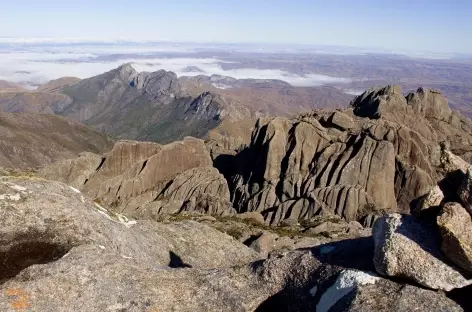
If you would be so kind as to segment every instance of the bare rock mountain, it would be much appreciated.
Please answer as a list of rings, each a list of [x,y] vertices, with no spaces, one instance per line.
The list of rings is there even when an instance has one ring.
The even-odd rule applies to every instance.
[[[307,87],[293,86],[284,81],[272,79],[237,79],[230,77],[218,75],[214,75],[208,76],[200,75],[193,77],[182,77],[178,79],[188,91],[194,93],[200,93],[205,90],[209,90],[213,93],[220,94],[233,100],[245,104],[261,114],[276,116],[289,116],[314,109],[319,108],[340,108],[344,107],[349,103],[351,96],[333,87],[326,86],[314,87]]]
[[[104,74],[80,81],[72,85],[62,88],[61,92],[72,98],[70,103],[54,110],[56,114],[72,117],[114,137],[122,139],[135,139],[168,143],[189,136],[204,138],[210,137],[209,132],[226,135],[230,135],[243,141],[247,139],[250,133],[248,125],[253,123],[255,116],[253,111],[242,104],[230,102],[225,98],[217,94],[206,92],[196,95],[192,95],[185,91],[174,73],[162,70],[151,73],[146,72],[138,73],[129,63]]]
[[[447,175],[448,160],[456,154],[466,158],[471,153],[472,133],[471,121],[450,109],[445,98],[439,92],[421,89],[405,98],[398,86],[389,86],[384,88],[370,90],[355,99],[349,109],[331,111],[317,110],[291,119],[280,117],[259,119],[252,134],[251,143],[244,149],[237,148],[235,142],[224,140],[210,140],[205,146],[203,141],[189,138],[163,146],[153,143],[119,142],[111,152],[103,156],[89,156],[47,167],[41,172],[44,176],[71,184],[110,206],[117,211],[140,218],[154,218],[160,214],[194,211],[220,215],[233,213],[258,212],[263,215],[266,223],[274,225],[311,219],[317,216],[339,216],[348,221],[358,221],[370,227],[377,216],[386,212],[411,213],[437,183]],[[191,104],[197,115],[213,110],[209,105],[211,94],[202,94],[199,105]],[[144,88],[147,75],[134,77],[136,88]]]

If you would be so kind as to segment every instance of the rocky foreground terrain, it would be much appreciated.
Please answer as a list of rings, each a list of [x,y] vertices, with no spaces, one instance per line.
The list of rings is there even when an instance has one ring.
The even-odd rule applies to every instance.
[[[65,158],[29,174],[5,172],[0,181],[0,311],[377,311],[470,311],[472,290],[472,168],[470,164],[472,149],[472,121],[450,108],[445,97],[438,91],[421,88],[405,97],[397,85],[367,91],[353,100],[348,108],[331,111],[317,110],[291,118],[260,118],[255,125],[249,143],[239,148],[231,138],[219,137],[205,141],[191,137],[166,144],[125,140],[117,141],[111,150],[104,152],[85,152],[76,158]]]

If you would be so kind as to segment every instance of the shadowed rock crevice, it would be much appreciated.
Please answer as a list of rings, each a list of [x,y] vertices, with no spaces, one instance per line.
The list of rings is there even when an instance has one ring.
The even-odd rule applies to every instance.
[[[97,168],[96,167],[95,171],[99,171],[103,166],[106,160],[106,157],[102,157],[101,161]]]
[[[192,266],[193,265],[186,264],[182,259],[182,258],[172,251],[169,251],[169,255],[170,259],[168,266],[171,268],[191,268]]]
[[[467,286],[467,287],[455,289],[447,293],[447,297],[450,299],[454,301],[461,306],[464,310],[465,311],[472,311],[472,302],[471,298],[472,290],[472,286]]]
[[[44,264],[56,261],[64,256],[73,246],[62,245],[47,241],[48,240],[35,239],[34,237],[30,237],[29,239],[15,240],[8,247],[0,248],[4,250],[0,254],[0,284],[17,275],[23,270],[32,265],[39,264]]]

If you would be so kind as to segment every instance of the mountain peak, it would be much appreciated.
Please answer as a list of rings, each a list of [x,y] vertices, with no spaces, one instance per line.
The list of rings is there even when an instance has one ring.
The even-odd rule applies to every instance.
[[[138,72],[132,65],[132,63],[126,63],[117,68],[117,71],[122,78],[126,78],[128,79],[133,77],[137,75],[138,73]]]

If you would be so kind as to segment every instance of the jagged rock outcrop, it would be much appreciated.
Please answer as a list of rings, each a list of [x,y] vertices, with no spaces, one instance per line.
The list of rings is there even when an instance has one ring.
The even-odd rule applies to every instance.
[[[429,288],[450,291],[456,288],[461,288],[472,284],[472,280],[464,276],[457,267],[449,264],[447,259],[442,253],[440,249],[440,239],[439,234],[434,227],[418,220],[411,216],[396,214],[391,214],[376,221],[373,230],[373,235],[375,246],[374,262],[377,272],[383,275],[388,276],[408,279],[421,285]]]
[[[447,101],[440,93],[421,88],[416,92],[404,97],[399,86],[389,86],[384,88],[368,90],[353,101],[350,109],[332,112],[316,111],[292,119],[282,118],[260,119],[257,123],[248,147],[234,157],[234,163],[229,168],[215,163],[230,179],[232,202],[239,212],[256,211],[263,213],[267,223],[278,224],[286,219],[308,219],[315,215],[335,214],[344,217],[347,221],[370,219],[377,214],[396,211],[410,213],[440,180],[444,178],[448,171],[445,159],[455,157],[448,148],[463,156],[471,151],[472,129],[467,128],[471,121],[459,116],[460,123],[455,120],[457,113],[449,108]],[[459,131],[463,132],[461,141],[454,134]]]
[[[40,174],[45,178],[57,180],[73,185],[113,211],[140,218],[153,218],[164,213],[170,214],[185,211],[219,215],[230,214],[234,212],[231,206],[228,186],[224,177],[212,165],[212,160],[203,140],[188,137],[183,140],[164,145],[149,142],[127,141],[118,141],[112,150],[98,159],[94,155],[92,163],[83,157],[77,159],[52,165],[41,170]]]
[[[414,210],[414,214],[418,216],[422,216],[426,214],[432,210],[432,209],[439,208],[445,199],[444,194],[439,185],[436,185],[425,195],[421,198],[419,200],[417,205]]]
[[[356,220],[364,207],[376,206],[380,209],[395,209],[396,205],[393,184],[395,176],[394,146],[388,141],[377,141],[363,134],[352,135],[344,138],[333,136],[314,117],[303,117],[294,120],[275,118],[265,123],[261,121],[257,124],[250,146],[243,156],[250,160],[245,171],[234,178],[234,193],[233,202],[235,206],[250,211],[261,211],[270,223],[276,224],[288,218],[300,219],[309,218],[319,213],[338,214],[349,220]]]

